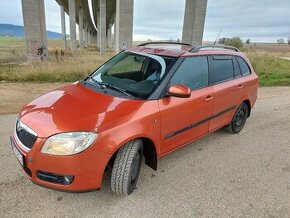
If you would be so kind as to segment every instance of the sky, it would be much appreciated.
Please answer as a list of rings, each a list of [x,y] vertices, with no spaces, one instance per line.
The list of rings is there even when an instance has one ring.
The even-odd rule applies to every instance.
[[[250,38],[252,42],[275,42],[280,38],[287,40],[290,36],[290,0],[208,0],[204,36],[204,41],[214,41],[222,27],[222,31],[219,37],[240,37],[244,40]],[[185,0],[134,0],[134,18],[133,37],[136,41],[149,39],[154,40],[177,39],[181,39],[182,31],[183,18],[185,7]],[[23,25],[21,4],[21,0],[0,0],[0,23],[5,23],[19,25]],[[61,31],[60,22],[60,10],[58,4],[53,0],[45,0],[46,16],[46,25],[48,30],[59,32]],[[67,33],[69,33],[69,19],[66,15]]]

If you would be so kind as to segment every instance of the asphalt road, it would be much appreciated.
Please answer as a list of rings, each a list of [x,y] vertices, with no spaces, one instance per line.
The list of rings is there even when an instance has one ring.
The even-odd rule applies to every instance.
[[[86,217],[270,217],[290,217],[290,87],[280,87],[276,88],[260,88],[259,93],[259,98],[250,118],[242,132],[235,136],[221,130],[179,150],[159,161],[157,173],[143,164],[137,190],[131,195],[127,197],[117,196],[110,191],[109,174],[105,178],[103,188],[99,191],[75,194],[55,191],[36,186],[25,176],[9,145],[9,135],[12,131],[16,115],[10,115],[0,116],[0,217],[77,217],[81,216]]]

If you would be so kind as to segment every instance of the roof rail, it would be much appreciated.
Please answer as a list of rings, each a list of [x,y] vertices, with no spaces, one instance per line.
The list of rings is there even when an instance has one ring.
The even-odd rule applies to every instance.
[[[225,49],[232,50],[238,52],[239,52],[239,49],[235,47],[231,46],[221,45],[205,45],[203,46],[199,46],[194,48],[189,51],[192,52],[197,52],[205,48],[212,48],[214,50],[215,48],[220,49]]]
[[[156,41],[154,42],[149,42],[143,43],[138,45],[139,48],[139,46],[154,45],[162,44],[175,45],[180,45],[189,46],[193,46],[190,44],[177,42],[161,41]]]

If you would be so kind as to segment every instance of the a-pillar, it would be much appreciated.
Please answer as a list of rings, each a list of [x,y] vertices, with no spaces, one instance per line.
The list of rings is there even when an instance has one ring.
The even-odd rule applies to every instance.
[[[25,40],[27,52],[27,59],[30,61],[38,60],[42,60],[47,54],[47,41],[46,32],[45,15],[44,0],[22,0],[22,5],[23,19],[25,34]]]
[[[189,43],[195,46],[201,45],[202,43],[204,29],[206,10],[207,4],[207,0],[186,0],[183,28],[182,41],[185,43]]]
[[[70,31],[71,47],[72,53],[75,54],[76,50],[76,7],[75,0],[70,0],[68,1],[69,5],[69,11],[70,27]]]
[[[134,0],[116,0],[116,33],[115,31],[116,37],[116,52],[118,52],[121,50],[128,48],[132,46],[133,26],[133,18]]]
[[[99,34],[100,42],[100,55],[102,55],[106,53],[106,0],[99,0],[100,4],[99,9],[100,7],[100,26],[99,30],[100,30]]]
[[[65,19],[65,15],[64,6],[62,5],[60,7],[61,19],[61,23],[62,39],[64,44],[64,48],[65,50],[67,46],[66,39],[66,28]]]
[[[79,10],[79,35],[80,47],[83,48],[84,48],[84,19],[83,12],[83,8],[80,7]]]

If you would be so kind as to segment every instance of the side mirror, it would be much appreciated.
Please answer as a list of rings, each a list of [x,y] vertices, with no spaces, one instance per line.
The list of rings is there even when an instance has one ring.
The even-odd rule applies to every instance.
[[[184,85],[173,85],[169,87],[168,92],[167,91],[168,96],[171,96],[181,98],[189,98],[191,95],[191,89],[188,87]]]

